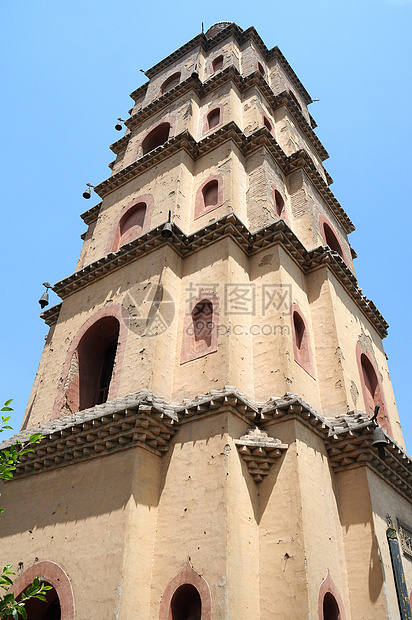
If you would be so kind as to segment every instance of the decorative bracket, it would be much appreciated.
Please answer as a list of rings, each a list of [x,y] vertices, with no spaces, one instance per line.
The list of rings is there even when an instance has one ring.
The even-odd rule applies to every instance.
[[[271,465],[281,456],[282,452],[288,448],[288,444],[283,444],[279,439],[271,437],[264,431],[258,428],[248,430],[246,435],[235,441],[235,443],[241,456],[246,463],[249,471],[256,483],[261,482],[265,476],[269,473]]]

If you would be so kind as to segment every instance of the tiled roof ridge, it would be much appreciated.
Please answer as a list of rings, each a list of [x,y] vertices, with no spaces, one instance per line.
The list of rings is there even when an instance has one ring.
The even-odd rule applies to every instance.
[[[222,30],[210,39],[202,33],[197,35],[185,44],[145,71],[145,75],[150,79],[158,73],[178,60],[191,50],[199,46],[205,51],[209,51],[229,36],[233,35],[239,44],[243,44],[248,40],[253,39],[266,61],[276,58],[279,62],[294,86],[302,97],[306,104],[312,103],[312,99],[300,80],[278,47],[276,46],[270,49],[267,48],[256,29],[252,26],[245,30],[243,30],[233,22],[228,27]],[[131,98],[136,99],[142,91],[143,87],[148,85],[144,85],[131,93]]]
[[[187,129],[153,150],[95,186],[95,191],[102,199],[116,189],[122,186],[143,172],[169,157],[181,149],[185,150],[194,160],[231,139],[235,139],[238,147],[246,154],[250,151],[251,145],[260,139],[259,146],[266,146],[276,162],[287,175],[301,168],[305,170],[319,193],[325,200],[346,233],[354,231],[354,225],[316,168],[309,154],[303,148],[290,156],[285,154],[275,139],[265,126],[246,136],[234,121],[229,122],[198,142],[193,137]]]
[[[299,396],[295,393],[287,392],[281,397],[272,397],[265,401],[252,401],[235,386],[226,385],[220,389],[213,389],[206,393],[200,393],[191,398],[184,398],[181,402],[170,403],[166,402],[164,397],[158,396],[148,389],[143,389],[137,392],[128,394],[78,412],[64,416],[19,432],[0,443],[0,450],[13,445],[17,442],[26,443],[31,434],[38,433],[46,436],[60,430],[71,427],[77,424],[84,423],[142,405],[149,405],[162,412],[176,422],[190,409],[196,409],[210,403],[230,397],[235,399],[250,411],[253,418],[260,414],[264,419],[271,410],[282,409],[293,412],[293,406],[297,405],[306,410],[328,425],[333,432],[337,420],[340,425],[343,420],[356,420],[360,419],[362,423],[369,419],[366,413],[358,411],[339,416],[329,418],[321,415]]]
[[[123,246],[118,251],[101,258],[55,284],[53,289],[62,299],[83,287],[143,255],[160,247],[169,244],[182,258],[207,246],[226,236],[230,236],[248,255],[252,255],[274,244],[280,243],[306,274],[327,265],[338,279],[361,310],[370,321],[383,339],[387,334],[388,324],[372,301],[367,299],[360,289],[356,278],[341,257],[327,246],[323,246],[307,251],[293,232],[283,220],[278,220],[252,234],[233,212],[187,236],[176,224],[172,223],[173,237],[167,240],[162,236],[163,224]]]
[[[287,90],[275,95],[264,78],[259,71],[255,72],[243,77],[234,65],[230,65],[204,82],[200,80],[197,73],[193,73],[185,80],[135,113],[124,122],[130,131],[110,146],[111,150],[116,154],[124,150],[128,141],[132,136],[131,132],[143,122],[168,106],[190,90],[194,90],[199,97],[203,97],[230,81],[234,81],[238,89],[243,92],[254,86],[258,87],[274,112],[281,105],[287,106],[292,113],[298,125],[317,152],[322,161],[330,157],[299,107]]]
[[[225,386],[219,390],[213,390],[177,404],[166,402],[164,398],[155,396],[150,390],[143,390],[68,416],[28,429],[1,443],[0,449],[5,449],[19,441],[25,442],[32,433],[42,433],[44,437],[39,444],[33,445],[33,452],[22,456],[15,473],[16,478],[33,474],[136,446],[141,447],[159,456],[167,452],[170,441],[180,425],[194,419],[212,415],[228,409],[252,425],[249,431],[239,439],[234,438],[240,455],[247,463],[249,472],[256,482],[260,482],[267,473],[271,465],[288,448],[287,444],[282,444],[267,433],[268,429],[282,421],[297,420],[313,430],[325,443],[331,466],[335,471],[366,465],[408,499],[412,499],[412,461],[401,447],[386,432],[385,459],[381,458],[372,443],[372,435],[376,425],[364,412],[352,412],[332,418],[320,414],[294,393],[287,393],[281,398],[271,398],[265,403],[254,403],[232,386]]]

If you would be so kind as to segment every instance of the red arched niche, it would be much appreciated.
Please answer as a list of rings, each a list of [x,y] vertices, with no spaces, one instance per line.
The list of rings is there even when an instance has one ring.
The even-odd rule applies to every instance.
[[[319,620],[346,620],[343,604],[342,600],[332,580],[328,569],[326,577],[319,588],[318,607]]]
[[[265,76],[265,70],[263,66],[260,62],[257,62],[257,66],[258,70],[261,74],[263,76]]]
[[[320,215],[319,218],[322,236],[324,241],[324,244],[329,246],[333,250],[337,252],[346,263],[348,262],[344,251],[342,245],[339,240],[334,228],[330,221],[324,215]]]
[[[310,341],[310,336],[306,320],[298,304],[294,302],[291,307],[291,317],[293,341],[294,359],[312,378],[315,378],[315,374],[312,351]]]
[[[222,125],[223,121],[223,105],[219,105],[215,106],[205,115],[203,125],[203,133],[206,133]]]
[[[152,129],[146,136],[142,141],[143,155],[145,155],[164,143],[168,141],[170,134],[171,126],[169,122],[162,122]]]
[[[224,59],[223,55],[219,55],[213,60],[211,64],[212,68],[212,73],[214,73],[222,69],[224,61]]]
[[[196,194],[194,220],[210,212],[223,204],[223,179],[221,175],[211,175],[199,188]]]
[[[15,594],[16,598],[33,582],[34,578],[38,577],[47,584],[52,586],[54,589],[47,592],[47,603],[35,600],[30,600],[26,605],[29,620],[68,620],[74,620],[75,616],[74,598],[72,588],[68,577],[62,568],[55,563],[50,561],[41,561],[30,567],[15,580],[11,590]]]
[[[170,581],[165,590],[162,597],[159,616],[159,620],[189,620],[193,617],[193,620],[211,620],[211,596],[209,587],[205,579],[194,570],[188,560],[183,569]],[[186,615],[184,615],[184,607],[186,607]],[[200,601],[200,611],[199,608],[199,599]],[[192,616],[187,615],[190,612]]]
[[[191,361],[217,351],[218,345],[219,302],[216,294],[212,292],[203,291],[190,303],[184,318],[181,358],[181,364]]]
[[[366,413],[371,417],[374,411],[375,406],[379,404],[380,408],[377,419],[380,426],[392,436],[392,431],[390,421],[387,412],[387,408],[382,385],[380,374],[377,370],[375,363],[371,355],[367,350],[363,351],[357,342],[356,351],[357,361]]]
[[[285,222],[289,223],[289,219],[287,213],[285,201],[283,196],[279,189],[273,183],[272,188],[272,194],[275,214],[279,219],[283,219]]]
[[[263,125],[268,129],[272,136],[273,134],[274,136],[274,130],[272,122],[269,119],[266,115],[263,115]]]
[[[168,77],[162,84],[160,94],[162,95],[164,94],[176,86],[180,83],[181,73],[179,72],[175,72],[175,73]]]
[[[129,315],[126,309],[117,305],[111,305],[100,310],[83,325],[73,340],[69,348],[63,368],[62,375],[63,380],[57,395],[53,412],[53,419],[60,416],[64,403],[72,413],[95,405],[106,400],[111,400],[117,396],[128,331]],[[98,384],[104,377],[108,378],[107,385]],[[105,388],[105,394],[98,393]],[[69,412],[65,408],[64,415]],[[117,343],[114,350],[115,339]]]
[[[146,233],[150,228],[152,215],[154,207],[154,197],[150,194],[138,196],[126,204],[113,223],[108,238],[106,248],[106,255],[110,252],[116,252],[121,246]]]

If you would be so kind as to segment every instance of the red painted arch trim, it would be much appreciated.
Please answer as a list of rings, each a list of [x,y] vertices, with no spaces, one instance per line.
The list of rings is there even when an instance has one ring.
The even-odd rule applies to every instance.
[[[143,154],[142,146],[143,142],[148,135],[160,125],[164,123],[169,123],[170,127],[169,134],[169,140],[175,136],[176,131],[177,119],[176,115],[167,115],[160,119],[156,124],[152,125],[144,132],[134,148],[134,155],[131,160],[134,161],[142,156]]]
[[[16,597],[32,583],[35,577],[39,577],[42,581],[46,581],[51,584],[58,594],[61,610],[61,620],[74,620],[75,614],[74,597],[70,581],[64,570],[58,565],[51,561],[40,561],[29,568],[15,580],[11,589]]]
[[[311,344],[311,336],[306,319],[297,302],[291,304],[290,315],[291,325],[292,331],[294,356],[295,362],[309,374],[312,378],[316,380],[315,373],[315,369]],[[295,329],[294,314],[298,314],[304,325],[306,336],[305,347],[303,350],[298,348],[297,343],[297,337]]]
[[[380,374],[377,368],[374,360],[369,351],[361,349],[358,342],[356,345],[356,356],[364,403],[366,414],[367,404],[369,399],[368,396],[368,390],[364,380],[362,367],[361,356],[364,354],[369,361],[375,373],[377,380],[381,406],[377,420],[380,425],[387,433],[393,437],[390,420],[388,415],[388,411]]]
[[[180,364],[182,364],[208,355],[217,351],[218,347],[219,302],[219,297],[213,292],[202,290],[199,295],[190,302],[184,317],[183,332]],[[213,309],[211,331],[211,342],[209,346],[196,351],[195,340],[195,335],[192,328],[192,313],[197,304],[203,301],[207,301],[211,303]]]
[[[120,238],[120,223],[124,215],[137,204],[142,203],[146,203],[146,210],[143,228],[142,229],[140,235],[145,234],[150,228],[151,220],[154,208],[154,197],[150,194],[143,194],[145,195],[140,195],[127,203],[116,218],[112,225],[108,238],[105,251],[106,256],[109,252],[113,252],[117,251]]]
[[[351,264],[348,261],[343,245],[336,231],[336,228],[331,222],[324,214],[319,215],[319,220],[321,232],[322,237],[325,245],[329,245],[326,240],[326,236],[324,230],[324,224],[327,224],[335,236],[338,243],[341,249],[342,253],[342,258],[347,265]]]
[[[64,401],[65,389],[65,385],[69,372],[72,358],[79,345],[81,339],[91,326],[103,317],[116,317],[119,323],[119,333],[114,370],[109,389],[108,400],[114,399],[117,395],[120,382],[121,373],[128,333],[129,317],[128,311],[122,306],[113,304],[105,307],[98,311],[83,324],[70,344],[63,367],[62,374],[62,381],[58,391],[53,410],[52,420],[58,418]]]
[[[318,610],[319,620],[324,620],[323,607],[323,602],[325,595],[329,592],[334,597],[339,608],[339,620],[346,620],[346,617],[343,605],[343,602],[332,579],[328,570],[327,574],[325,578],[321,584],[319,589],[318,602]]]
[[[195,571],[188,560],[184,567],[168,584],[163,594],[160,607],[159,620],[171,620],[170,608],[173,595],[178,588],[182,585],[189,584],[194,586],[199,593],[201,599],[202,609],[202,620],[212,620],[211,609],[212,605],[210,589],[208,584],[204,578]]]
[[[195,210],[194,219],[197,219],[223,205],[223,177],[220,175],[210,175],[198,189],[196,194],[195,203]],[[209,183],[215,179],[218,183],[218,200],[216,205],[205,207],[204,203],[203,194],[203,188]]]
[[[275,216],[279,219],[283,219],[290,226],[290,221],[289,214],[287,208],[287,203],[284,191],[280,187],[275,184],[272,184],[272,193],[273,207]],[[276,212],[276,192],[279,193],[283,201],[283,206],[280,216]]]
[[[203,121],[203,135],[216,130],[223,125],[223,112],[224,108],[223,104],[219,104],[213,106],[209,109],[205,113]],[[219,109],[220,113],[219,122],[216,126],[210,129],[209,130],[208,118],[209,114],[215,110]]]

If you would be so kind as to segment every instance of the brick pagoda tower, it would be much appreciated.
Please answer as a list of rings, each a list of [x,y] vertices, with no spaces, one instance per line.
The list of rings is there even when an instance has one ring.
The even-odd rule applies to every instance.
[[[19,438],[29,429],[40,428],[45,437],[22,461],[13,480],[2,486],[2,555],[17,568],[16,594],[38,575],[53,586],[46,603],[28,604],[29,619],[210,620],[358,619],[410,618],[408,593],[412,587],[412,469],[404,445],[382,343],[388,325],[374,304],[361,293],[353,266],[355,254],[347,239],[354,226],[329,187],[332,181],[322,163],[328,156],[314,131],[316,124],[306,108],[312,100],[277,46],[268,50],[253,27],[246,30],[224,21],[203,32],[146,72],[148,81],[130,95],[134,101],[124,136],[110,146],[116,156],[110,176],[94,188],[101,201],[81,216],[88,227],[76,271],[53,286],[63,303],[42,312],[49,331]],[[377,423],[370,418],[379,404]],[[373,444],[380,432],[381,446]]]

